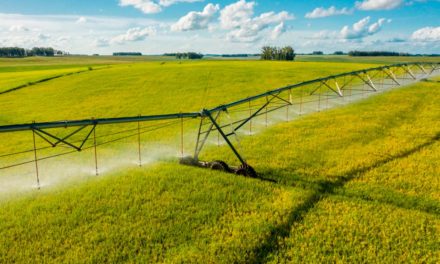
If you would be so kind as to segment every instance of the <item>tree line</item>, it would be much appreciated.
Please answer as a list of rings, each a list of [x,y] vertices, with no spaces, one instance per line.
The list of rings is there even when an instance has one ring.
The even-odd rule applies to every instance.
[[[35,47],[31,49],[26,49],[18,47],[0,47],[0,57],[17,57],[38,56],[49,56],[62,55],[65,53],[62,51],[56,50],[51,47]]]
[[[113,56],[142,56],[142,53],[140,52],[115,52],[114,51]]]
[[[237,57],[239,58],[254,57],[262,55],[260,54],[220,54],[222,55],[218,55],[218,56],[226,58],[233,58]]]
[[[384,51],[351,51],[347,54],[350,56],[412,56],[408,53],[394,52]]]
[[[203,54],[194,52],[186,52],[182,53],[164,53],[163,56],[167,56],[176,57],[176,59],[201,59],[205,56]]]
[[[293,48],[290,46],[283,47],[279,47],[263,46],[261,52],[261,59],[264,60],[277,60],[292,61],[294,60],[296,55]]]

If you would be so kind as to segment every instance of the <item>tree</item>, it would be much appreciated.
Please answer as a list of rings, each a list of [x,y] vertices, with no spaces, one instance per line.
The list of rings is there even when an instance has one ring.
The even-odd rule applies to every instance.
[[[291,61],[293,61],[294,60],[296,55],[293,48],[291,46],[287,46],[282,49],[282,53],[284,54],[284,60]]]
[[[191,52],[187,52],[185,53],[176,53],[175,55],[177,59],[201,59],[205,56],[204,55],[200,53]]]
[[[49,47],[33,47],[31,51],[32,56],[54,56],[55,54],[55,50],[53,48]]]
[[[49,47],[35,47],[29,50],[23,49],[25,48],[13,47],[2,47],[4,48],[0,48],[0,57],[16,57],[37,56],[54,56],[55,54],[59,55],[66,54],[68,54],[62,51],[55,51],[53,48]]]
[[[282,48],[277,47],[263,46],[261,51],[261,55],[260,55],[262,60],[278,60],[293,61],[296,55],[293,48],[291,46],[287,46]]]
[[[0,57],[25,57],[26,55],[27,54],[25,49],[17,47],[3,47],[5,48],[0,48]]]
[[[411,56],[410,54],[406,53],[393,52],[385,51],[351,51],[347,54],[350,56]]]
[[[275,59],[273,57],[273,48],[269,46],[263,46],[262,49],[261,59],[264,60],[271,60]]]
[[[113,56],[142,56],[142,53],[140,52],[115,52],[114,51]]]

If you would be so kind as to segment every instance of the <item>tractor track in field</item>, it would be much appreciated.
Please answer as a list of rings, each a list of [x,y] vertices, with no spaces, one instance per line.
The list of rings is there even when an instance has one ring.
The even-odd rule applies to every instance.
[[[0,95],[6,94],[12,92],[19,90],[39,84],[47,82],[52,80],[77,74],[105,69],[107,69],[111,67],[112,66],[106,66],[108,67],[96,68],[92,68],[84,70],[66,73],[53,76],[44,78],[36,81],[29,82],[25,84],[20,85],[0,92]]]

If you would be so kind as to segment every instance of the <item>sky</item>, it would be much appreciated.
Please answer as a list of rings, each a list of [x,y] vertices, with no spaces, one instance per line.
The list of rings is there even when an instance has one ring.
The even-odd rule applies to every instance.
[[[263,45],[283,46],[290,45],[299,53],[318,51],[329,53],[336,51],[365,50],[382,50],[425,54],[440,53],[440,0],[360,0],[356,1],[340,0],[331,1],[315,0],[302,1],[296,0],[253,0],[88,0],[0,0],[0,46],[17,46],[27,48],[38,46],[49,46],[74,54],[109,54],[122,51],[141,52],[145,54],[156,54],[193,51],[207,54],[258,53]]]

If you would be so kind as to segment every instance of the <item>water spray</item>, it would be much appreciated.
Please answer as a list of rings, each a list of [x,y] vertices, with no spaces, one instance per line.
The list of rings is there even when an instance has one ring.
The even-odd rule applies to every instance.
[[[253,133],[256,118],[263,116],[265,120],[265,126],[268,127],[268,114],[286,108],[286,112],[281,119],[288,121],[292,118],[289,115],[291,108],[299,117],[306,111],[313,108],[319,111],[329,108],[330,103],[336,105],[351,97],[356,100],[363,97],[368,93],[377,93],[424,79],[440,70],[440,63],[415,62],[389,65],[339,74],[286,86],[233,102],[197,112],[112,118],[94,118],[82,120],[71,120],[0,126],[0,133],[24,131],[31,131],[33,142],[33,160],[0,167],[1,170],[24,165],[30,163],[34,163],[38,189],[40,186],[40,178],[38,161],[92,148],[94,152],[95,174],[99,175],[98,164],[98,146],[115,142],[130,137],[137,137],[138,149],[138,164],[142,167],[141,134],[175,125],[180,123],[180,163],[193,166],[213,169],[250,177],[258,177],[257,173],[246,161],[233,143],[230,137],[234,137],[238,141],[237,134],[247,123],[249,126],[249,135]],[[209,137],[214,131],[217,136],[217,145],[220,145],[220,138],[226,143],[240,164],[234,167],[218,160],[208,162],[199,160],[199,156]],[[96,128],[103,125],[133,123],[137,122],[137,127],[127,131],[133,134],[116,139],[98,143],[97,141]],[[201,119],[195,143],[195,151],[193,156],[184,157],[184,120]],[[60,145],[74,150],[43,158],[38,156],[38,149],[36,143],[37,136],[47,142],[53,148]],[[56,135],[46,129],[66,128],[76,127],[77,129],[62,137]],[[73,141],[72,137],[88,127],[92,128],[82,140]],[[156,121],[166,122],[168,119],[169,123],[146,127],[141,127],[141,124]],[[220,117],[225,114],[229,121],[226,125]],[[92,136],[93,146],[84,145]],[[8,153],[0,157],[12,156],[14,154]],[[225,132],[230,128],[231,132]]]

